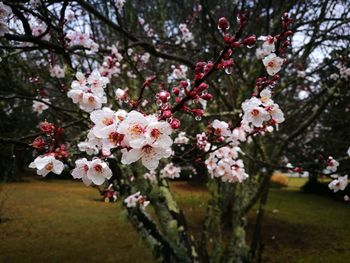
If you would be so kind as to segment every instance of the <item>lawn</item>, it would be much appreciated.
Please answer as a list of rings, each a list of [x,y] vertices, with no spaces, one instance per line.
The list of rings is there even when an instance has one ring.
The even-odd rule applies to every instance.
[[[125,219],[125,215],[122,211],[119,204],[107,204],[100,201],[100,196],[96,189],[85,187],[82,183],[62,180],[42,180],[37,178],[25,183],[15,183],[7,184],[1,194],[0,201],[5,200],[2,212],[5,218],[4,222],[0,223],[0,262],[137,262],[153,262],[152,258],[135,232]],[[272,189],[269,198],[267,209],[267,216],[263,230],[265,247],[263,255],[263,262],[349,262],[350,254],[349,248],[350,244],[350,203],[337,202],[323,197],[301,193],[297,191],[303,179],[291,178],[287,189]],[[203,213],[206,197],[205,189],[195,189],[184,183],[174,183],[172,186],[187,216],[191,217],[190,226],[194,230],[201,225],[200,219]],[[252,211],[250,218],[256,211]]]

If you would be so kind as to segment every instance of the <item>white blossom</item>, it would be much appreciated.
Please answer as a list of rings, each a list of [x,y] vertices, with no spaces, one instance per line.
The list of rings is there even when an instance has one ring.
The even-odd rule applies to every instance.
[[[212,126],[214,129],[215,135],[220,136],[229,136],[231,135],[231,131],[230,131],[228,123],[224,122],[225,121],[220,121],[216,119],[215,119],[212,124]]]
[[[127,208],[131,208],[135,207],[139,205],[144,208],[145,207],[151,202],[145,200],[144,196],[141,195],[140,192],[138,192],[136,193],[131,195],[127,197],[124,201],[125,205],[126,203]]]
[[[174,166],[173,163],[168,163],[160,172],[160,174],[162,178],[171,178],[169,179],[179,178],[180,176],[181,168],[179,167]]]
[[[333,173],[337,171],[337,167],[339,166],[339,162],[335,160],[332,156],[329,156],[327,160],[327,165],[326,170],[327,170],[331,173]]]
[[[59,78],[63,78],[65,77],[65,73],[64,69],[59,66],[60,65],[55,65],[54,67],[50,68],[50,76],[53,77]]]
[[[83,142],[80,142],[78,145],[79,150],[83,152],[85,152],[89,155],[94,155],[98,154],[99,150],[97,146],[87,141]]]
[[[82,180],[86,186],[90,185],[92,182],[92,180],[88,178],[87,174],[90,168],[91,162],[86,159],[87,158],[83,158],[75,161],[75,167],[71,172],[72,175],[74,179],[82,179]]]
[[[338,192],[339,190],[343,191],[346,187],[348,184],[348,175],[344,175],[346,176],[339,177],[331,182],[329,183],[328,187],[335,192]]]
[[[126,164],[130,164],[135,162],[141,159],[142,163],[147,169],[152,170],[156,169],[157,168],[159,164],[159,160],[163,158],[167,158],[171,156],[172,152],[170,148],[168,149],[161,148],[157,147],[153,147],[150,145],[144,145],[143,147],[134,149],[134,148],[130,149],[129,151],[125,149],[121,149],[122,155],[121,163]]]
[[[45,177],[48,173],[52,172],[56,174],[61,174],[64,168],[64,164],[59,160],[58,160],[53,156],[55,155],[47,155],[43,156],[38,156],[31,164],[30,162],[29,168],[32,168],[37,169],[37,174],[42,176]]]
[[[41,113],[49,108],[49,106],[43,102],[50,103],[50,100],[46,98],[44,98],[41,100],[45,102],[37,101],[33,101],[33,106],[32,104],[33,111],[37,113],[38,115],[43,114]]]
[[[112,176],[112,172],[107,163],[102,161],[101,159],[96,158],[90,162],[89,168],[87,172],[87,178],[91,180],[95,185],[102,185],[105,181],[106,179],[110,179]]]
[[[127,94],[125,90],[119,88],[115,91],[115,95],[118,100],[125,100],[127,96]]]
[[[153,170],[152,170],[148,172],[143,175],[144,179],[148,180],[152,182],[156,181],[157,177],[156,176],[156,172]]]
[[[189,138],[186,137],[186,132],[179,132],[178,136],[174,139],[174,143],[179,144],[187,144],[189,142]]]
[[[267,56],[262,60],[265,67],[269,75],[273,76],[277,74],[281,69],[282,66],[284,62],[284,60],[276,55],[276,54],[273,53]]]
[[[267,55],[273,52],[275,52],[275,46],[276,38],[273,37],[269,35],[270,36],[261,36],[257,39],[259,40],[263,40],[264,41],[262,47],[263,52]]]

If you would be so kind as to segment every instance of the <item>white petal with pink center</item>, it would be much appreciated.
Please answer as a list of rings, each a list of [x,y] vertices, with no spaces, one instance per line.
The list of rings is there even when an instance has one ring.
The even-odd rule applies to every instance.
[[[112,176],[112,172],[107,163],[99,159],[95,159],[91,161],[89,169],[87,173],[87,176],[94,184],[99,185],[103,184],[104,183],[106,179],[110,179]]]
[[[215,130],[215,134],[219,136],[225,136],[225,137],[230,135],[231,133],[230,129],[229,131],[229,127],[228,123],[224,122],[225,121],[220,121],[216,119],[216,120],[213,121],[212,126],[214,129]]]
[[[172,152],[170,148],[168,149],[153,147],[149,145],[146,145],[139,149],[132,149],[130,150],[122,149],[122,158],[121,162],[124,164],[130,164],[135,162],[140,159],[141,159],[142,163],[147,169],[152,170],[156,169],[157,168],[159,164],[159,160],[163,158],[167,158],[171,156]]]
[[[72,173],[73,178],[78,179],[82,179],[85,185],[89,185],[93,182],[87,176],[88,171],[90,168],[90,164],[92,163],[85,158],[83,158],[75,161],[75,163],[76,167],[72,170],[71,175]]]
[[[285,60],[277,56],[273,53],[269,55],[262,60],[264,65],[266,69],[268,74],[272,76],[276,75],[281,69],[282,66]]]
[[[160,172],[162,178],[171,178],[169,179],[179,178],[180,176],[181,168],[179,167],[174,166],[173,163],[170,163],[166,165]]]
[[[35,162],[30,163],[29,168],[33,168],[37,169],[37,174],[45,177],[48,173],[52,172],[56,174],[61,174],[64,168],[64,164],[59,160],[58,160],[52,155],[47,155],[45,156],[39,156],[33,161]]]
[[[140,147],[145,141],[145,133],[148,122],[147,118],[142,114],[139,112],[135,111],[131,111],[127,116],[124,121],[121,122],[118,128],[118,133],[123,134],[124,134],[124,142],[128,145],[132,147]]]
[[[253,126],[257,127],[261,127],[264,121],[268,121],[270,118],[270,116],[268,112],[264,109],[260,107],[253,107],[244,112],[243,119],[245,121],[248,123],[252,123]]]
[[[328,187],[335,192],[342,191],[345,189],[348,184],[348,175],[344,175],[346,176],[340,177],[334,180],[330,183],[329,183]]]

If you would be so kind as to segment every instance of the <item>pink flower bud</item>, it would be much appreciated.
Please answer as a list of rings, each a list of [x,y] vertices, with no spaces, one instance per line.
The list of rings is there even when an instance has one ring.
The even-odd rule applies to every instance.
[[[166,119],[171,117],[172,116],[172,112],[169,110],[165,110],[167,111],[164,111],[162,115],[163,115],[164,119],[165,117]]]
[[[254,46],[256,42],[256,37],[255,35],[251,35],[251,36],[246,37],[242,42],[244,45],[249,46]]]
[[[173,118],[170,123],[172,129],[178,129],[180,126],[180,121],[178,119],[174,118]]]
[[[45,144],[45,143],[44,139],[40,136],[36,138],[31,145],[34,148],[38,150],[42,150],[44,148]]]
[[[237,42],[232,42],[231,45],[233,48],[237,48],[241,46],[241,42],[235,41]]]
[[[174,95],[178,96],[180,91],[181,90],[177,87],[174,87],[172,90],[174,94]]]
[[[198,96],[197,91],[192,91],[189,93],[189,97],[192,99],[194,99]]]
[[[203,95],[202,94],[201,98],[207,101],[209,101],[213,99],[213,95],[208,93]]]
[[[197,92],[201,92],[207,89],[208,87],[208,85],[207,84],[203,82],[204,83],[202,83],[196,88]]]
[[[288,31],[284,33],[284,36],[288,37],[289,36],[293,35],[293,32],[290,30],[288,30]]]
[[[181,81],[180,83],[183,88],[187,88],[188,84],[188,82],[186,81]]]
[[[195,116],[202,117],[204,114],[204,110],[202,109],[192,109],[191,111]]]
[[[46,133],[50,133],[54,132],[55,128],[55,126],[53,124],[46,121],[45,122],[41,122],[39,126],[41,130],[42,131]]]
[[[224,33],[229,27],[229,23],[226,18],[227,17],[221,17],[218,22],[218,26]]]
[[[160,91],[158,94],[157,92],[156,98],[164,103],[167,102],[170,96],[170,93],[167,91],[164,90]]]

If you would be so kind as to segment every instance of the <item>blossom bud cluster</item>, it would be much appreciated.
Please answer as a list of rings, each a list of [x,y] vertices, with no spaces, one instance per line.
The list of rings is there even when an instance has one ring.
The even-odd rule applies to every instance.
[[[257,39],[263,41],[262,47],[256,50],[256,55],[258,59],[262,59],[262,61],[267,71],[270,76],[275,76],[280,70],[285,61],[284,59],[279,57],[277,54],[284,52],[285,50],[290,44],[289,37],[294,33],[288,29],[292,21],[288,14],[289,13],[284,13],[281,19],[282,27],[283,31],[281,34],[274,36],[269,35],[267,36],[262,36]],[[276,42],[278,46],[276,49]]]

